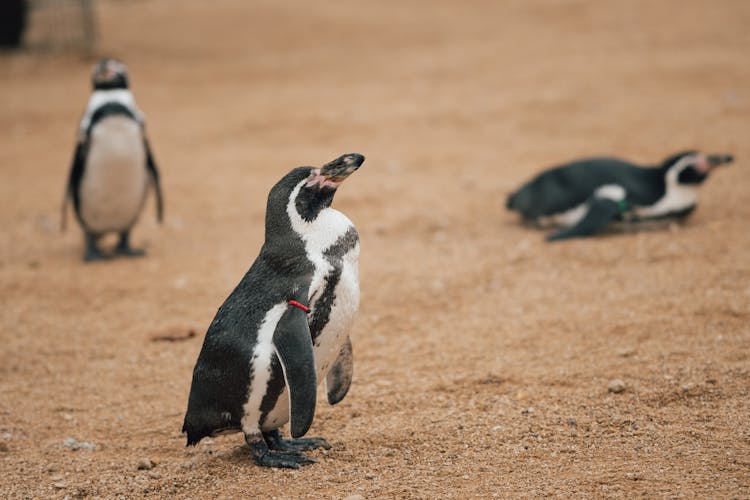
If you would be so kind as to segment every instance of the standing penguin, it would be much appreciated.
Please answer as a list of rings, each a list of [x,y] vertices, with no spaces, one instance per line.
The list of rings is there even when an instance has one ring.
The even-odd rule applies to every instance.
[[[698,189],[715,167],[732,162],[733,156],[726,154],[702,154],[693,150],[676,154],[668,158],[659,167],[644,167],[616,158],[595,158],[579,160],[544,171],[508,197],[507,208],[519,212],[524,220],[542,227],[553,226],[563,227],[547,237],[548,241],[593,235],[612,221],[635,223],[660,219],[680,219],[690,214],[696,206]]]
[[[146,137],[144,120],[128,87],[128,77],[125,65],[113,59],[102,59],[93,67],[93,91],[81,121],[64,200],[62,226],[65,227],[65,211],[68,200],[72,198],[76,216],[85,234],[85,260],[90,261],[105,258],[96,243],[103,234],[115,232],[119,234],[119,241],[115,250],[116,254],[126,256],[139,256],[144,254],[143,250],[131,248],[129,241],[130,232],[141,211],[147,195],[149,184],[153,183],[156,194],[158,222],[162,221],[163,204],[158,171]]]
[[[344,399],[351,382],[353,367],[349,330],[359,303],[358,261],[359,236],[351,221],[344,214],[329,207],[339,185],[365,161],[361,154],[346,154],[320,168],[300,167],[292,170],[270,190],[266,207],[265,241],[255,262],[220,308],[209,327],[195,367],[183,429],[187,434],[187,445],[194,445],[204,437],[227,432],[242,431],[256,463],[263,466],[295,468],[314,461],[299,452],[330,445],[322,438],[301,438],[308,430],[314,417],[317,381],[325,377],[328,401],[333,405]],[[283,439],[278,429],[289,420],[292,439]]]

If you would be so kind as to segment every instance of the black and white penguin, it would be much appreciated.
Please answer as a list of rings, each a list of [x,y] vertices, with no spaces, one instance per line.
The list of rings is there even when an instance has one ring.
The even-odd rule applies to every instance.
[[[328,402],[335,405],[346,396],[352,377],[352,348],[348,333],[359,302],[358,256],[360,239],[354,225],[345,215],[330,206],[339,185],[365,161],[361,154],[346,154],[319,168],[301,167],[292,170],[270,190],[266,207],[265,241],[255,262],[220,308],[209,327],[194,370],[183,431],[187,433],[187,445],[194,445],[204,437],[229,432],[242,431],[256,463],[263,466],[295,468],[315,461],[299,452],[329,445],[323,438],[301,438],[308,430],[314,418],[317,382],[325,377]],[[282,439],[279,428],[289,421],[292,439]]]
[[[612,221],[635,223],[660,219],[681,219],[690,214],[696,206],[698,189],[715,167],[732,162],[733,156],[726,154],[704,154],[694,151],[686,151],[669,157],[656,167],[643,167],[621,159],[608,157],[577,160],[542,172],[507,198],[507,208],[519,212],[524,220],[540,227],[556,226],[561,228],[547,237],[548,241],[593,235]]]
[[[119,233],[119,242],[115,250],[116,254],[126,256],[139,256],[144,254],[143,250],[130,248],[129,234],[142,209],[151,183],[155,187],[157,206],[157,219],[161,223],[163,207],[158,170],[145,133],[144,119],[128,87],[128,77],[125,65],[115,59],[102,59],[93,67],[93,91],[80,123],[78,136],[63,204],[63,229],[65,225],[65,211],[68,200],[72,198],[76,216],[85,234],[85,260],[90,261],[105,258],[96,244],[100,237],[108,233]]]

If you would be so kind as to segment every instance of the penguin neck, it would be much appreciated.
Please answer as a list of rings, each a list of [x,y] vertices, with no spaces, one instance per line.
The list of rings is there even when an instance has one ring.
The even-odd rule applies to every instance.
[[[132,93],[127,89],[111,89],[109,90],[96,90],[91,94],[85,111],[80,124],[80,130],[83,135],[87,131],[92,116],[100,107],[108,103],[115,102],[120,104],[127,108],[135,116],[137,121],[143,123],[142,115],[137,107]]]
[[[328,206],[320,210],[315,217],[309,220],[303,218],[298,211],[297,204],[297,196],[305,181],[297,185],[290,195],[286,208],[286,213],[292,229],[297,236],[303,241],[308,254],[321,254],[347,232],[354,224],[342,213]]]

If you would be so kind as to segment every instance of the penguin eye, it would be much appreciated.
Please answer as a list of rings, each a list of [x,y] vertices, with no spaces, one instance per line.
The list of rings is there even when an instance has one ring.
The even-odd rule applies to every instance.
[[[707,174],[700,172],[693,166],[690,166],[681,171],[678,177],[678,183],[683,184],[698,184],[703,182],[706,178]]]

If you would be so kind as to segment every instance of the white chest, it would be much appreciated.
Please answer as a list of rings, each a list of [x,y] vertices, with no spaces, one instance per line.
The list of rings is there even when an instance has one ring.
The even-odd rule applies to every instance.
[[[112,116],[104,119],[92,128],[84,172],[79,190],[81,216],[89,230],[96,232],[123,231],[132,225],[140,212],[147,192],[148,182],[147,171],[145,167],[146,153],[140,125],[127,117],[123,116]]]
[[[358,270],[359,243],[354,244],[342,255],[332,255],[331,250],[354,226],[344,214],[330,208],[322,211],[314,221],[308,223],[299,216],[291,201],[287,211],[294,230],[303,240],[307,257],[315,265],[309,292],[309,297],[311,310],[310,317],[314,317],[324,305],[330,280],[337,279],[327,321],[314,343],[313,348],[318,384],[322,381],[336,359],[347,337],[359,305],[360,294]],[[266,431],[278,428],[289,420],[289,401],[286,388],[278,398],[275,406],[260,424],[262,430]],[[246,414],[244,428],[251,422],[257,422],[257,409],[248,404],[245,408]]]

